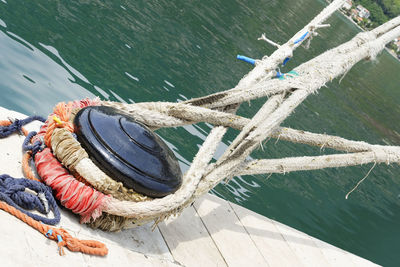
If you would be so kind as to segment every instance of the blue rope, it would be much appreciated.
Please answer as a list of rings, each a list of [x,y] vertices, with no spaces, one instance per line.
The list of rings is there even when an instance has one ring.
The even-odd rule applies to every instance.
[[[279,71],[277,71],[276,76],[278,78],[282,77],[285,75]]]
[[[300,37],[300,38],[295,41],[294,40],[294,44],[296,44],[302,41],[306,38],[309,33],[308,30],[307,32]]]
[[[61,219],[59,210],[55,200],[49,187],[37,181],[25,179],[16,179],[6,174],[0,175],[0,200],[17,209],[35,220],[40,221],[46,224],[54,225],[60,222]],[[35,209],[43,214],[48,214],[50,209],[54,214],[54,218],[49,218],[32,213],[26,210],[33,210]],[[35,195],[25,191],[25,188],[35,191],[38,195]],[[45,199],[41,198],[43,195]]]
[[[42,121],[40,122],[44,122],[47,120],[43,118],[44,117],[34,115],[21,120],[15,119],[15,121],[13,121],[11,125],[7,126],[1,126],[0,129],[0,138],[3,138],[8,136],[12,134],[17,131],[21,131],[22,127],[27,124],[35,120]]]
[[[285,58],[282,64],[282,66],[285,66],[286,65],[289,60],[290,62],[290,59],[292,58],[289,57]]]
[[[250,64],[255,65],[256,60],[245,56],[239,55],[237,55],[237,59],[244,61]]]
[[[34,158],[37,152],[42,151],[44,148],[44,144],[43,142],[38,140],[34,144],[30,144],[30,140],[38,133],[34,131],[31,131],[26,137],[23,143],[22,147],[23,151],[28,151],[28,150],[32,151],[32,157]]]

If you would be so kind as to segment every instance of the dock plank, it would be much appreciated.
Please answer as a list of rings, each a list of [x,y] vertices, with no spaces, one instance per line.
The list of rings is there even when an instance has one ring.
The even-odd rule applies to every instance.
[[[292,228],[277,222],[273,220],[273,222],[279,231],[283,236],[291,248],[297,256],[302,264],[305,266],[331,266],[319,248],[311,238],[307,235],[303,233]]]
[[[372,262],[358,256],[353,254],[350,254],[349,252],[345,252],[351,256],[351,258],[352,262],[357,266],[373,267],[380,266]]]
[[[327,259],[332,266],[356,266],[351,259],[350,254],[345,251],[342,250],[327,243],[312,237],[311,238],[314,242],[321,250],[326,259]]]
[[[248,210],[236,204],[230,203],[231,206],[239,218],[242,224],[250,235],[252,239],[270,266],[302,266],[296,255],[292,250],[276,227],[270,219]]]
[[[268,266],[268,264],[244,228],[228,203],[224,200],[214,196],[207,195],[195,202],[194,206],[208,230],[213,239],[226,262],[230,266]]]
[[[175,260],[181,264],[187,266],[227,266],[219,251],[211,237],[209,235],[207,230],[196,211],[193,207],[187,207],[178,218],[171,218],[164,222],[159,224],[159,228]]]

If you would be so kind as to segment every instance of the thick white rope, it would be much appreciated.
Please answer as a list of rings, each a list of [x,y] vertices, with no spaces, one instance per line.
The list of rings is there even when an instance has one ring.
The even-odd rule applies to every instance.
[[[391,146],[374,145],[361,141],[348,140],[341,137],[324,134],[312,133],[307,131],[294,129],[285,127],[278,127],[274,129],[269,137],[289,142],[305,144],[322,148],[330,148],[341,151],[352,152],[357,152],[370,151],[376,149],[390,150]],[[250,122],[250,119],[233,114],[190,105],[181,103],[175,103],[159,102],[159,110],[164,114],[181,119],[181,124],[185,121],[189,121],[193,123],[206,122],[216,126],[223,126],[241,130]],[[120,108],[122,103],[117,103],[111,102],[115,108]],[[149,125],[156,128],[157,128],[157,125]],[[171,127],[180,126],[173,124]],[[156,114],[160,114],[156,111],[152,111]],[[146,112],[150,112],[148,109]]]
[[[278,159],[270,159],[254,160],[246,163],[239,172],[238,175],[252,175],[259,174],[282,173],[286,173],[296,171],[304,171],[328,168],[343,167],[367,164],[375,162],[378,163],[387,163],[385,164],[395,163],[400,164],[400,149],[398,148],[397,154],[388,154],[385,152],[379,150],[368,152],[362,152],[346,154],[338,154],[318,156],[295,157]]]
[[[222,157],[227,160],[219,160],[212,170],[205,179],[204,184],[200,184],[196,194],[198,196],[208,191],[215,186],[221,181],[232,176],[241,166],[246,158],[257,146],[260,142],[270,135],[274,128],[278,127],[283,120],[310,94],[314,92],[322,86],[327,79],[331,79],[343,73],[361,59],[368,57],[375,57],[377,53],[383,49],[385,44],[394,39],[396,35],[400,35],[400,26],[399,26],[375,40],[364,44],[354,51],[346,53],[348,56],[348,61],[341,55],[337,55],[335,63],[322,65],[323,71],[311,70],[308,72],[314,72],[316,76],[321,79],[307,84],[307,88],[298,89],[290,96],[269,116],[265,122],[257,126],[257,128],[246,136],[237,146],[230,146]],[[314,59],[309,62],[302,65],[307,65],[312,68]],[[254,117],[263,115],[258,113]],[[323,75],[333,75],[327,77]]]
[[[364,58],[373,57],[382,50],[385,44],[396,36],[400,34],[400,27],[396,28],[390,26],[391,31],[387,33],[382,32],[380,37],[373,41],[361,41],[359,37],[308,62],[295,69],[301,76],[280,83],[280,88],[285,87],[278,92],[283,92],[293,88],[297,89],[277,108],[261,110],[253,119],[253,123],[257,121],[250,130],[244,131],[218,162],[211,171],[207,167],[217,146],[225,131],[223,127],[217,127],[207,139],[201,148],[189,171],[185,174],[184,183],[180,189],[173,194],[163,198],[141,203],[136,203],[125,201],[113,201],[106,212],[131,218],[153,218],[164,216],[174,211],[178,211],[181,206],[187,204],[190,199],[208,191],[223,179],[232,175],[237,170],[241,170],[244,165],[244,160],[262,140],[271,135],[284,119],[310,94],[316,91],[328,81],[350,69],[355,63]],[[243,94],[231,103],[222,103],[221,107],[246,101]],[[156,110],[156,103],[148,104],[146,108]],[[264,82],[263,86],[274,84],[275,80]],[[164,114],[168,120],[172,114]],[[185,120],[178,119],[180,123],[185,123]],[[167,123],[159,121],[161,125]],[[251,93],[258,91],[253,89]],[[257,78],[252,80],[258,82]],[[273,102],[274,96],[269,104]],[[206,171],[210,172],[204,176]],[[264,96],[262,94],[255,97]],[[161,119],[157,115],[157,120]]]
[[[373,35],[368,35],[363,33],[352,39],[351,41],[324,53],[306,63],[305,63],[294,69],[300,75],[298,76],[284,80],[274,79],[261,82],[254,86],[241,90],[236,90],[220,95],[221,97],[211,103],[203,104],[202,107],[217,108],[248,101],[267,96],[300,88],[313,88],[318,87],[312,83],[317,83],[320,87],[339,75],[343,74],[362,58],[374,58],[381,49],[382,44],[386,43],[382,37],[379,42],[369,41],[361,45],[361,41],[365,41],[365,37],[373,38]],[[398,35],[398,31],[395,27],[392,31],[391,37]],[[357,49],[363,47],[365,49]]]
[[[275,76],[277,67],[284,62],[285,58],[291,58],[295,49],[312,35],[309,35],[301,41],[297,41],[307,32],[313,31],[327,19],[337,10],[342,6],[345,0],[335,0],[323,10],[309,23],[284,44],[279,46],[269,57],[265,57],[261,60],[256,60],[256,67],[241,79],[235,87],[229,90],[213,94],[208,96],[193,99],[183,102],[206,107],[216,100],[230,93],[247,89],[255,85],[261,81],[264,81],[270,79]],[[276,43],[271,41],[276,47]],[[264,38],[267,39],[265,36],[264,34]]]
[[[240,88],[240,90],[236,89],[237,87],[226,91],[220,92],[206,96],[189,100],[183,103],[189,103],[195,105],[200,105],[203,107],[214,108],[218,108],[223,106],[227,103],[224,103],[224,99],[235,99],[236,94],[236,98],[240,99],[241,91],[243,95],[249,94],[251,95],[253,94],[251,89],[258,83],[255,82],[250,85],[246,87]],[[358,34],[354,39],[353,37],[353,42],[348,42],[341,46],[342,52],[346,52],[351,51],[355,49],[366,42],[371,41],[375,39],[381,35],[391,30],[400,25],[400,16],[399,16],[369,32],[362,32]],[[261,97],[279,92],[279,88],[269,85],[269,91],[264,95],[258,96],[256,97]],[[268,78],[263,79],[264,82],[272,77],[272,71],[266,75]],[[243,101],[248,101],[255,98],[244,98]],[[247,89],[247,91],[243,92],[242,89]]]
[[[121,201],[114,199],[109,203],[105,212],[116,215],[123,216],[129,218],[147,219],[152,219],[165,216],[175,212],[180,212],[178,209],[190,199],[197,187],[200,180],[204,174],[206,167],[212,158],[219,143],[226,131],[226,128],[222,127],[215,127],[208,136],[203,145],[199,150],[188,171],[183,178],[183,184],[175,193],[162,198],[146,202],[141,202]]]

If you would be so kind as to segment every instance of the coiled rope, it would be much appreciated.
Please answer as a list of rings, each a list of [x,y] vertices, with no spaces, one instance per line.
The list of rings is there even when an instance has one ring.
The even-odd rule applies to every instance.
[[[71,236],[67,231],[61,228],[57,228],[47,225],[50,224],[54,225],[60,222],[60,212],[51,192],[51,188],[41,183],[41,181],[35,177],[29,165],[29,160],[44,149],[43,143],[40,139],[36,140],[31,144],[31,139],[38,134],[35,132],[28,133],[22,126],[36,120],[45,122],[44,118],[37,116],[32,116],[22,120],[16,120],[0,121],[0,138],[6,137],[17,131],[22,132],[26,137],[23,143],[23,148],[26,152],[23,158],[23,169],[28,179],[16,179],[6,174],[0,175],[0,208],[18,218],[45,235],[49,239],[57,241],[60,255],[65,255],[63,247],[66,246],[70,251],[79,252],[92,255],[104,256],[108,254],[108,249],[103,243],[92,240],[80,240]],[[38,215],[28,211],[36,208],[41,214],[47,214],[51,210],[54,214],[54,218],[49,218]],[[75,203],[80,203],[81,199],[78,194],[78,198]],[[71,208],[77,208],[86,204],[81,204]]]
[[[56,198],[60,200],[61,204],[75,213],[81,215],[81,222],[84,223],[90,221],[90,219],[95,219],[101,215],[105,205],[106,205],[110,197],[109,197],[77,180],[71,175],[69,173],[53,155],[49,148],[45,148],[44,150],[36,155],[35,160],[39,176],[43,179],[43,181],[55,191]]]
[[[40,221],[46,224],[54,225],[60,222],[60,213],[57,205],[49,187],[39,182],[25,179],[16,179],[6,174],[0,175],[0,200],[5,202],[11,206],[35,220]],[[50,210],[54,213],[54,218],[48,218],[32,213],[26,210],[33,210],[35,209],[44,214],[48,214]]]

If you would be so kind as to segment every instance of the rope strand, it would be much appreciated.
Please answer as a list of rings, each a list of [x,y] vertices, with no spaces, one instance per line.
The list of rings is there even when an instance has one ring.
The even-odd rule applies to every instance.
[[[61,242],[58,242],[59,251],[60,255],[65,255],[63,248],[65,245],[70,251],[77,252],[81,252],[86,254],[93,255],[104,256],[108,254],[108,250],[106,246],[102,243],[97,241],[91,240],[80,240],[71,236],[67,231],[61,228],[56,228],[39,222],[35,220],[23,213],[17,209],[9,205],[4,202],[0,201],[0,208],[9,213],[13,215],[27,224],[40,232],[48,238],[52,240],[59,241],[58,235],[61,237]]]
[[[44,117],[34,115],[21,120],[16,119],[12,121],[11,119],[8,121],[2,121],[0,129],[0,138],[8,137],[10,135],[17,131],[21,132],[26,130],[21,129],[23,128],[21,127],[25,125],[36,120],[43,122],[45,122],[45,121]],[[25,136],[27,134],[24,132]]]

